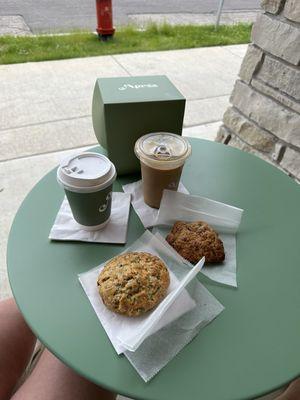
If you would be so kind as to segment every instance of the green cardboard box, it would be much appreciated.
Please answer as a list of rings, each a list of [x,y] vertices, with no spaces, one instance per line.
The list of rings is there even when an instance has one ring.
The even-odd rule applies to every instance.
[[[93,127],[100,145],[106,149],[108,157],[115,165],[119,175],[140,171],[139,161],[134,154],[134,144],[139,137],[145,134],[153,132],[169,132],[181,135],[183,123],[185,104],[185,99],[166,76],[140,76],[135,77],[101,78],[97,79],[94,90],[92,108]]]

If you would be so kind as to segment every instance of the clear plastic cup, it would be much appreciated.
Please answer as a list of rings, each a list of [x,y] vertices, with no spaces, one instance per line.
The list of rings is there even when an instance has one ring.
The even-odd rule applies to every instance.
[[[140,159],[143,187],[144,200],[146,204],[154,208],[159,208],[164,188],[165,189],[177,191],[183,167],[186,160],[191,155],[191,147],[186,138],[175,134],[164,132],[146,134],[139,138],[135,144],[135,155]]]

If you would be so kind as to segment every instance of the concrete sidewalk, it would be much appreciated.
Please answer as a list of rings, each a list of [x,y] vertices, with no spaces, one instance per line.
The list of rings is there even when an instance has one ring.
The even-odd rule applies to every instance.
[[[0,183],[0,206],[2,211],[0,218],[0,299],[9,296],[10,292],[6,272],[6,247],[9,230],[14,216],[25,195],[40,178],[53,167],[68,153],[78,149],[96,144],[91,121],[91,106],[93,87],[97,77],[166,74],[187,99],[184,123],[184,135],[214,140],[240,67],[247,45],[234,45],[236,46],[217,47],[158,52],[129,54],[45,62],[8,65],[0,66]]]

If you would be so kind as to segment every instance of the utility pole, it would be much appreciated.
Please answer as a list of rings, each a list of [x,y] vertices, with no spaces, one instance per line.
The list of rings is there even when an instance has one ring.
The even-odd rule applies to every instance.
[[[217,12],[216,23],[215,22],[215,27],[216,29],[219,25],[221,16],[224,3],[224,0],[220,0]]]

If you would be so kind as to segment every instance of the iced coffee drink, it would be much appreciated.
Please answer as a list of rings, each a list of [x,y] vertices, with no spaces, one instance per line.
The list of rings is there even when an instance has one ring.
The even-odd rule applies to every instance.
[[[148,205],[155,208],[159,208],[164,189],[173,190],[177,190],[185,161],[191,153],[191,147],[188,141],[183,137],[170,133],[152,133],[139,138],[135,145],[135,153],[140,160],[143,186],[144,201]]]

